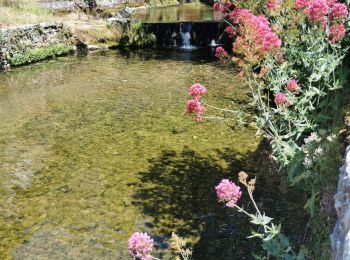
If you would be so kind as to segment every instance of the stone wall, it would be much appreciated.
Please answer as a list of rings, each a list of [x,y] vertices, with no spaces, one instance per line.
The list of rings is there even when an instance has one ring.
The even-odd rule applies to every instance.
[[[336,225],[331,236],[333,256],[333,259],[337,260],[341,260],[350,259],[350,146],[347,146],[346,153],[344,165],[340,169],[338,184],[338,188],[337,192],[334,197],[335,203],[335,208],[337,212],[338,217]]]
[[[61,44],[68,44],[71,37],[71,33],[66,29],[64,28],[62,23],[41,23],[43,24],[31,25],[26,25],[12,28],[4,29],[0,29],[0,68],[8,68],[11,64],[10,60],[17,55],[22,55],[28,52],[38,49],[43,48],[47,48],[54,45]]]
[[[139,3],[141,4],[146,2],[143,0],[40,0],[40,4],[42,8],[65,12],[66,11],[73,11],[81,9],[85,10],[87,9],[94,10],[92,9],[97,9],[101,10],[114,7],[128,3],[133,3],[131,4]]]

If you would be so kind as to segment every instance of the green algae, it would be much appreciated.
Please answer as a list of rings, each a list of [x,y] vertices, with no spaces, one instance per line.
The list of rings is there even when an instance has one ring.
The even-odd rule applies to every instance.
[[[50,57],[53,57],[63,55],[73,51],[73,46],[71,45],[64,44],[58,43],[60,44],[53,44],[49,46],[26,50],[20,53],[16,53],[12,55],[10,55],[9,61],[10,65],[15,66],[23,65],[26,64],[46,59]]]
[[[246,91],[232,71],[219,69],[215,63],[183,61],[170,58],[157,58],[151,55],[126,57],[117,53],[109,52],[85,57],[64,57],[0,74],[0,156],[1,168],[0,197],[0,254],[4,259],[34,257],[81,259],[128,259],[126,244],[131,233],[140,230],[149,232],[157,242],[157,254],[167,259],[171,257],[164,248],[172,231],[176,231],[199,249],[199,259],[225,259],[252,251],[252,244],[241,240],[248,234],[237,229],[245,220],[235,215],[235,224],[232,223],[232,212],[226,211],[216,202],[213,187],[223,177],[235,178],[240,169],[255,173],[259,140],[254,137],[256,130],[218,122],[195,123],[184,112],[187,89],[194,82],[201,82],[209,88],[208,100],[217,105],[244,106],[232,100],[246,100]],[[241,238],[232,242],[232,232],[238,232]],[[228,245],[231,249],[224,252]]]

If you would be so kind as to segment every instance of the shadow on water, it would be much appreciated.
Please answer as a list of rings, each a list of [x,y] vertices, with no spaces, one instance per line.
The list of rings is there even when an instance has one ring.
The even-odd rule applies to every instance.
[[[297,197],[297,192],[287,188],[285,184],[273,169],[271,162],[266,158],[268,154],[264,149],[265,144],[261,144],[257,152],[243,155],[229,149],[217,150],[215,156],[202,156],[186,146],[180,153],[170,150],[163,150],[161,157],[149,160],[150,166],[148,172],[139,172],[141,183],[134,197],[134,204],[141,208],[144,214],[153,217],[155,226],[145,231],[158,235],[164,235],[164,237],[155,237],[159,247],[166,247],[167,240],[163,238],[170,236],[174,232],[188,239],[193,249],[193,259],[251,259],[251,253],[260,251],[259,241],[245,238],[250,235],[251,226],[247,218],[236,211],[225,207],[217,202],[214,188],[222,178],[228,178],[237,182],[237,172],[244,170],[251,174],[257,173],[258,186],[255,195],[258,204],[269,216],[276,217],[276,221],[283,221],[285,233],[294,233],[292,240],[299,243],[302,239],[306,216],[301,212],[302,204],[306,199],[302,196]],[[243,195],[240,204],[253,211],[247,196]],[[191,237],[199,237],[199,240],[191,240]],[[270,187],[276,187],[273,191]],[[295,215],[299,215],[298,221]]]
[[[152,50],[139,50],[119,49],[118,51],[124,58],[133,59],[137,58],[145,61],[154,59],[162,61],[163,60],[171,60],[183,62],[192,62],[193,64],[202,63],[207,63],[217,61],[217,59],[215,56],[215,47],[202,47],[197,49],[191,50],[184,50],[177,48],[159,48]]]

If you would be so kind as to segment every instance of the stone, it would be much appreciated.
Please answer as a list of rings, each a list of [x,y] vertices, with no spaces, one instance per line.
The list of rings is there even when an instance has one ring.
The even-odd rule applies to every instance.
[[[129,19],[125,18],[122,17],[118,15],[119,16],[108,18],[107,21],[112,25],[118,25],[116,24],[124,25],[128,23],[129,21]]]
[[[100,47],[95,45],[86,45],[86,49],[89,51],[95,51],[100,49]]]
[[[62,22],[48,22],[46,23],[34,24],[30,24],[18,26],[0,30],[1,37],[0,46],[0,69],[7,69],[10,65],[9,58],[15,56],[13,55],[22,54],[31,49],[46,47],[56,44],[69,44],[72,35],[68,33],[68,29],[64,27]]]
[[[334,196],[335,206],[338,218],[331,237],[331,241],[333,256],[333,260],[341,260],[350,259],[350,146],[347,146],[346,153],[344,165],[340,169],[339,177],[338,181],[337,192]]]

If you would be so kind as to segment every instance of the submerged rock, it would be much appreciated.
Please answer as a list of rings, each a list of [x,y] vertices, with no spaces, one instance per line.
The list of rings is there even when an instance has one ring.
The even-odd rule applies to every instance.
[[[350,146],[348,146],[346,150],[346,154],[345,161],[344,165],[340,169],[340,173],[338,183],[338,190],[334,197],[335,203],[335,208],[337,212],[338,219],[331,236],[333,256],[333,259],[338,260],[350,259],[350,151]]]

